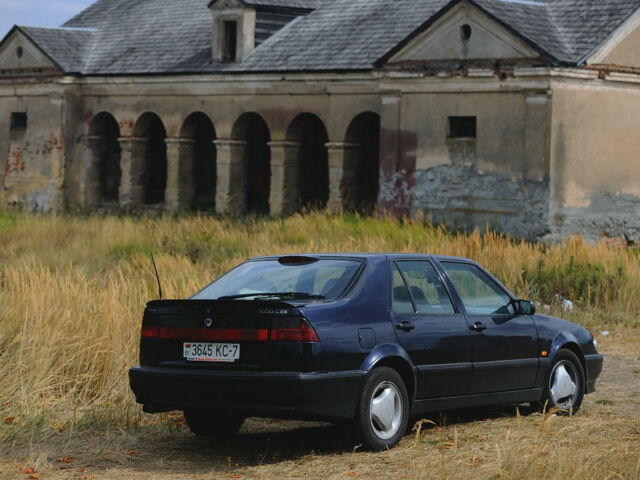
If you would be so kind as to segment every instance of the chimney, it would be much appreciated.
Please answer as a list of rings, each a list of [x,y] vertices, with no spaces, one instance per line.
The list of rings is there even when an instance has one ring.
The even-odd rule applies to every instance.
[[[255,36],[256,14],[255,9],[249,7],[241,0],[213,0],[209,5],[212,15],[213,24],[212,59],[214,63],[229,63],[240,62],[255,46]]]

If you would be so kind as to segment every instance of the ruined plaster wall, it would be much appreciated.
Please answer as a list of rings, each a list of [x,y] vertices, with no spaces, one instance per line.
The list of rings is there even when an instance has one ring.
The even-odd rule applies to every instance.
[[[454,228],[468,229],[489,227],[519,237],[535,239],[548,233],[549,188],[548,177],[548,149],[549,101],[545,91],[534,93],[523,91],[502,92],[494,90],[472,93],[454,93],[404,94],[401,99],[400,118],[401,130],[398,163],[395,173],[381,185],[381,203],[411,215],[424,215]],[[477,116],[477,139],[448,139],[448,120],[449,116]]]
[[[61,88],[54,82],[14,85],[5,81],[0,86],[0,159],[2,163],[0,198],[0,205],[4,208],[14,208],[32,211],[51,211],[60,210],[63,206],[63,176],[64,154],[63,122],[64,98]],[[10,132],[10,118],[12,112],[26,112],[28,117],[27,131],[22,132]]]
[[[552,210],[553,235],[557,237],[572,233],[581,233],[590,239],[598,239],[604,234],[611,237],[625,235],[634,240],[640,239],[640,83],[593,79],[588,82],[557,79],[553,84],[553,115],[551,146]]]

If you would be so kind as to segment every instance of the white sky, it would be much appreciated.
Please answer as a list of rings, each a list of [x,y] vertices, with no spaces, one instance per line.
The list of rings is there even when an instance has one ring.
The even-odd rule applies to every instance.
[[[0,39],[4,37],[14,24],[29,26],[52,27],[59,26],[77,13],[96,1],[97,0],[0,0]]]

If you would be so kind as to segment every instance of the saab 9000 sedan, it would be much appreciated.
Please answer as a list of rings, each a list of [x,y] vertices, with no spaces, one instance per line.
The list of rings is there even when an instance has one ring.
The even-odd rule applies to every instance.
[[[196,435],[217,436],[236,433],[247,416],[337,421],[352,421],[363,442],[372,449],[394,447],[405,433],[410,416],[429,411],[505,403],[536,402],[575,413],[580,409],[584,394],[593,392],[603,361],[593,336],[585,329],[568,321],[537,314],[531,302],[518,299],[477,263],[463,258],[401,254],[313,254],[251,258],[188,299],[150,301],[145,310],[141,334],[140,365],[130,370],[130,384],[138,402],[150,413],[183,409],[187,424]]]

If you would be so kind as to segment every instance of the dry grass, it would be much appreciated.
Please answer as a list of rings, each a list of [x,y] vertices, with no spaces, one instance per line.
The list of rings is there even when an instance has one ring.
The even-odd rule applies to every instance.
[[[140,320],[145,301],[156,297],[156,285],[148,254],[154,251],[167,297],[186,297],[223,272],[248,257],[265,254],[311,251],[378,251],[425,252],[466,256],[480,261],[521,296],[552,304],[552,313],[560,315],[555,293],[574,299],[577,310],[565,316],[598,332],[608,330],[612,334],[598,339],[607,343],[628,343],[633,350],[640,334],[637,300],[640,295],[640,264],[636,250],[600,243],[592,246],[577,236],[557,245],[541,245],[515,241],[492,233],[454,234],[421,222],[313,214],[282,219],[217,219],[204,216],[155,218],[0,215],[0,450],[6,458],[29,458],[45,465],[68,450],[80,450],[78,442],[99,444],[102,457],[114,451],[111,465],[127,465],[139,473],[137,456],[120,456],[123,449],[142,450],[152,441],[169,450],[175,441],[190,448],[204,448],[185,433],[178,417],[141,415],[128,389],[126,370],[136,363]],[[636,417],[614,416],[605,423],[585,415],[573,420],[533,416],[458,423],[451,426],[425,428],[417,440],[407,436],[400,448],[384,454],[349,453],[353,445],[343,445],[322,456],[298,452],[278,461],[278,476],[296,477],[300,464],[315,476],[323,465],[330,477],[343,478],[376,471],[380,464],[409,478],[436,477],[555,478],[640,478],[636,426],[640,408],[628,412]],[[255,462],[244,462],[242,474],[263,477],[273,471]],[[311,450],[319,435],[335,436],[334,430],[311,430]],[[301,440],[293,433],[279,433],[283,445]],[[586,404],[586,413],[607,411],[608,405]],[[639,385],[640,376],[629,370],[631,384]],[[619,437],[597,446],[612,431]]]

